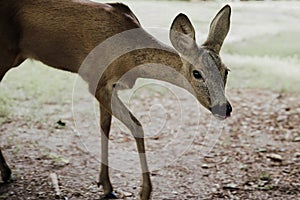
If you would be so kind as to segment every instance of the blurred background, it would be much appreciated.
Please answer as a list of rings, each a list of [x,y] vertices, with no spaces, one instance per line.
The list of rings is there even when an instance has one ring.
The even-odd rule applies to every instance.
[[[300,63],[299,59],[300,51],[300,26],[298,26],[300,15],[300,2],[296,1],[207,1],[193,0],[189,1],[185,0],[179,1],[174,0],[170,1],[148,1],[136,0],[134,1],[121,1],[129,6],[139,19],[143,27],[163,41],[169,43],[168,35],[168,30],[173,20],[178,13],[182,12],[188,15],[195,27],[197,36],[197,40],[200,45],[204,41],[208,32],[210,22],[220,8],[226,4],[230,4],[232,8],[232,19],[231,29],[224,43],[221,53],[224,62],[231,70],[228,83],[228,88],[264,88],[279,92],[300,92]],[[44,102],[47,101],[69,101],[70,99],[64,95],[61,95],[60,92],[71,94],[74,80],[76,75],[65,72],[54,70],[34,61],[27,61],[22,66],[12,70],[6,75],[1,86],[0,103],[0,108],[5,109],[6,102],[3,96],[12,96],[12,98],[21,98],[27,96],[35,96],[34,101]],[[157,34],[156,29],[160,29],[165,30],[162,34]],[[115,2],[113,1],[97,1],[100,2]],[[19,91],[12,94],[10,91]]]
[[[188,112],[181,115],[188,121],[180,127],[176,117],[172,126],[166,128],[162,135],[148,139],[147,148],[149,152],[163,149],[162,144],[178,139],[172,135],[176,127],[180,129],[178,134],[190,132],[197,135],[191,135],[192,146],[182,159],[178,159],[160,171],[153,171],[154,199],[299,199],[300,177],[300,154],[299,150],[300,134],[299,128],[300,114],[299,106],[300,90],[300,1],[224,1],[176,0],[165,1],[139,0],[124,0],[120,2],[127,4],[136,15],[144,28],[160,40],[169,44],[168,31],[174,18],[179,13],[186,13],[195,27],[198,44],[204,42],[209,29],[209,24],[218,11],[227,3],[232,7],[231,28],[221,51],[221,58],[231,71],[228,78],[227,93],[234,109],[232,118],[226,121],[223,134],[209,157],[202,160],[200,153],[204,136],[208,129],[210,116],[207,111],[201,112],[200,124],[195,112],[195,107],[190,106]],[[61,177],[60,182],[63,193],[70,199],[94,199],[98,197],[99,191],[95,183],[99,167],[98,157],[88,153],[82,142],[99,154],[98,118],[94,118],[97,107],[84,99],[84,95],[77,99],[80,104],[77,109],[88,112],[82,115],[81,124],[89,135],[81,137],[83,133],[77,130],[72,111],[72,94],[78,75],[49,68],[38,61],[27,60],[20,67],[13,69],[7,73],[0,85],[0,145],[7,156],[9,164],[13,168],[17,183],[6,188],[0,187],[0,199],[13,199],[20,194],[35,199],[43,197],[53,200],[53,188],[47,183],[49,171],[54,171]],[[146,117],[153,102],[161,103],[172,110],[175,100],[163,92],[152,92],[145,91],[146,95],[135,99],[136,113],[143,123],[147,123]],[[135,200],[138,193],[139,175],[126,174],[112,169],[113,182]],[[113,123],[111,142],[117,146],[135,152],[134,140],[128,132],[118,129],[118,123]],[[176,153],[170,151],[162,154],[165,158]],[[181,100],[192,106],[184,96]],[[163,121],[164,114],[157,121]],[[157,107],[157,113],[163,109]],[[100,2],[116,2],[114,1],[96,1]]]

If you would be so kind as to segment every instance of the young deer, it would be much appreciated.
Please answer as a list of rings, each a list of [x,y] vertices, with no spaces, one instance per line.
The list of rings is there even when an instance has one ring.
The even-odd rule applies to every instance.
[[[224,89],[226,82],[228,70],[219,57],[219,53],[224,40],[229,30],[231,9],[228,5],[222,8],[212,21],[207,40],[200,46],[196,45],[194,28],[185,14],[179,14],[172,23],[170,34],[170,40],[175,49],[161,43],[141,28],[139,21],[127,6],[119,3],[103,4],[82,0],[0,0],[0,82],[8,70],[19,65],[27,58],[38,60],[51,67],[77,73],[89,84],[90,90],[99,102],[100,115],[102,163],[99,178],[99,185],[103,186],[105,198],[115,198],[109,176],[108,161],[108,141],[112,116],[114,116],[125,124],[132,133],[136,141],[142,170],[142,189],[140,196],[142,200],[150,199],[152,189],[149,171],[146,158],[142,125],[120,100],[114,91],[133,87],[136,78],[149,78],[163,80],[184,88],[193,94],[203,106],[209,110],[216,116],[223,119],[229,116],[232,110],[230,103],[226,99]],[[81,72],[80,68],[85,59],[95,47],[117,34],[135,29],[139,29],[138,34],[128,35],[122,38],[123,45],[142,42],[152,45],[154,48],[138,48],[123,55],[111,62],[107,68],[103,69],[102,63],[96,63],[103,72],[100,77],[98,69]],[[0,150],[0,169],[3,181],[9,181],[11,172]],[[100,53],[103,58],[109,57],[121,44],[115,43],[113,47],[109,47]],[[121,80],[122,76],[134,68],[144,64],[144,68],[140,69],[129,79]],[[155,63],[170,67],[173,71],[160,71],[148,64]],[[191,87],[181,82],[179,76],[185,77]]]

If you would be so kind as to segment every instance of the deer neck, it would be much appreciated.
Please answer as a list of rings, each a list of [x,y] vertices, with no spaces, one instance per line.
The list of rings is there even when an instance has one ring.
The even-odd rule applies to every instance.
[[[190,91],[188,83],[185,77],[185,72],[182,59],[176,51],[170,47],[163,45],[159,48],[155,47],[156,48],[143,49],[139,50],[134,53],[134,66],[137,67],[138,71],[139,78],[155,79],[167,82]]]
[[[114,65],[113,69],[121,74],[127,73],[132,74],[128,76],[127,82],[129,82],[129,89],[134,83],[136,78],[143,78],[154,79],[163,81],[168,82],[177,86],[186,88],[184,83],[183,85],[183,76],[185,73],[182,60],[177,51],[169,46],[162,43],[142,28],[138,28],[124,32],[116,37],[114,37],[113,44],[117,44],[116,48],[121,49],[126,49],[123,55],[112,65]]]
[[[114,85],[116,82],[124,88],[132,88],[137,78],[141,78],[154,79],[164,81],[188,90],[190,91],[185,77],[185,72],[182,59],[176,50],[158,41],[152,36],[142,29],[133,29],[125,32],[105,41],[94,50],[85,61],[83,67],[79,70],[79,74],[89,83],[90,89],[92,91],[97,88],[101,88],[101,85]],[[102,67],[98,67],[100,62]]]

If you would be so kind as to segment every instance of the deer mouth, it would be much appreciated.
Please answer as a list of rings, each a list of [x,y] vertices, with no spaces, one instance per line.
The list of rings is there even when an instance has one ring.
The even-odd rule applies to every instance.
[[[231,113],[230,113],[226,115],[225,118],[226,119],[231,117]]]

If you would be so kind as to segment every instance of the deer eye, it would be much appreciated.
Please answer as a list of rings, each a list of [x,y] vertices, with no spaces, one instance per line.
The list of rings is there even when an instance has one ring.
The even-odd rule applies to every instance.
[[[194,70],[193,73],[194,78],[197,79],[202,79],[202,75],[201,74],[198,70]]]

